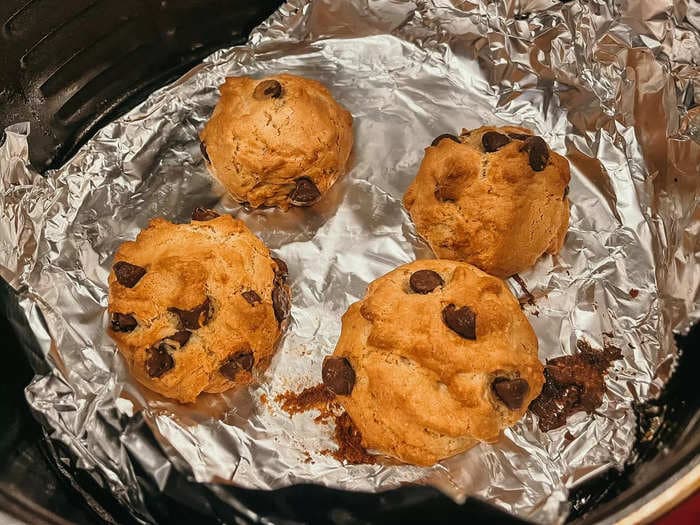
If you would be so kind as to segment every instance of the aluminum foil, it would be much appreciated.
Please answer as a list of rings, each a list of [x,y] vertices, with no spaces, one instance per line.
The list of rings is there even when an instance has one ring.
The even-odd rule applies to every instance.
[[[380,491],[409,482],[435,485],[458,501],[475,494],[520,516],[542,523],[559,523],[567,516],[567,490],[583,479],[625,462],[635,438],[633,403],[657,395],[673,368],[673,332],[700,318],[697,203],[700,157],[700,115],[693,105],[700,91],[700,4],[662,0],[634,2],[466,1],[292,0],[254,31],[247,45],[219,51],[175,83],[156,92],[133,111],[104,128],[62,168],[40,177],[28,164],[27,123],[9,127],[0,154],[0,275],[14,288],[38,343],[35,378],[25,390],[28,402],[53,439],[66,446],[65,461],[89,472],[144,522],[151,521],[135,471],[145,472],[153,486],[162,491],[175,468],[228,502],[227,486],[272,489],[306,481],[351,490]],[[432,468],[342,464],[320,452],[333,446],[332,427],[315,424],[312,413],[289,416],[273,401],[278,394],[319,383],[322,357],[333,351],[344,310],[363,295],[369,282],[401,264],[432,255],[417,236],[400,200],[417,171],[425,147],[436,135],[492,123],[530,126],[572,163],[571,223],[565,246],[558,256],[545,258],[521,275],[538,301],[525,309],[539,339],[541,360],[574,352],[579,337],[598,347],[609,341],[624,350],[610,374],[604,403],[595,414],[576,413],[564,428],[542,434],[530,413],[492,445],[482,445]],[[106,332],[107,276],[114,251],[156,215],[184,222],[195,205],[237,214],[289,264],[293,294],[292,325],[259,387],[206,397],[186,407],[163,399],[134,383]],[[217,101],[217,87],[227,75],[263,75],[286,71],[323,81],[355,118],[355,144],[351,173],[312,209],[246,212],[229,200],[207,173],[199,152],[197,135]]]

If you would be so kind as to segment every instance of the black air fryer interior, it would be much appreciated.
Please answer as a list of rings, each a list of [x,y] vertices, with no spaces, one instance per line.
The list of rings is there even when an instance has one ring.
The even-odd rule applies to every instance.
[[[249,31],[278,7],[279,1],[185,0],[4,0],[0,1],[0,128],[21,121],[31,121],[30,152],[33,165],[41,171],[62,165],[98,128],[142,101],[150,92],[179,76],[215,49],[243,42]],[[133,523],[135,519],[80,469],[66,468],[55,459],[66,456],[56,443],[49,440],[29,413],[22,391],[33,374],[22,349],[35,344],[22,328],[25,322],[8,287],[0,282],[0,296],[5,307],[0,311],[0,331],[5,360],[0,368],[0,424],[5,430],[0,440],[0,507],[29,523]],[[638,407],[640,430],[634,456],[624,472],[611,472],[588,482],[571,493],[573,510],[569,521],[588,524],[635,508],[652,491],[697,458],[700,451],[699,397],[694,375],[700,368],[700,330],[698,326],[678,343],[682,350],[677,371],[659,401]],[[348,493],[314,486],[297,486],[272,492],[237,490],[241,509],[249,509],[275,523],[418,523],[463,522],[520,523],[478,500],[469,500],[461,507],[431,488],[408,487],[381,494]],[[161,523],[193,523],[248,522],[252,519],[221,503],[195,484],[182,491],[192,495],[188,501],[176,500],[151,488],[146,502],[152,515]],[[169,487],[189,484],[182,475],[172,476]]]

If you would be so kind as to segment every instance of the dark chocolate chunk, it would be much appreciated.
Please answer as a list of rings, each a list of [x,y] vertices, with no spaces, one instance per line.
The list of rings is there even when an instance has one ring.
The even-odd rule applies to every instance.
[[[168,345],[162,343],[156,347],[151,347],[147,349],[148,356],[146,360],[146,366],[147,372],[150,377],[159,377],[174,367],[174,361],[172,357],[168,352]]]
[[[281,98],[282,92],[282,86],[277,80],[269,79],[260,82],[257,84],[253,93],[253,97],[258,100]]]
[[[288,317],[290,313],[291,303],[288,289],[284,286],[276,284],[272,292],[273,311],[278,322],[280,323]]]
[[[460,139],[456,136],[452,134],[442,134],[437,137],[431,142],[431,146],[434,147],[438,145],[443,139],[448,139],[453,141],[459,144],[461,144],[461,143]]]
[[[196,207],[193,211],[192,216],[192,220],[199,221],[208,221],[216,218],[220,216],[220,214],[213,210],[205,208],[200,207]]]
[[[354,386],[356,378],[355,373],[348,359],[343,357],[327,356],[324,360],[322,367],[322,375],[323,383],[333,392],[338,395],[350,395]]]
[[[242,293],[243,298],[251,305],[253,306],[258,303],[261,303],[262,299],[260,297],[256,292],[252,290],[248,290],[248,291]]]
[[[427,294],[431,292],[436,288],[443,285],[444,282],[440,275],[436,272],[431,270],[418,270],[411,275],[409,282],[411,289],[415,292],[421,294]]]
[[[492,131],[488,131],[482,135],[482,144],[486,152],[494,152],[511,142],[511,139],[507,136],[498,132]]]
[[[442,311],[443,320],[448,327],[462,337],[466,339],[476,340],[476,313],[470,307],[466,306],[458,308],[453,304],[449,304]]]
[[[206,162],[211,163],[210,159],[208,155],[206,144],[202,141],[200,141],[200,150],[202,155],[206,161]]]
[[[202,304],[190,310],[184,310],[172,307],[167,310],[177,315],[179,319],[181,327],[187,329],[197,329],[207,324],[212,316],[212,311],[210,299],[206,298]]]
[[[549,150],[544,140],[540,137],[536,136],[532,136],[525,141],[521,147],[521,151],[527,151],[529,156],[529,164],[534,171],[542,171],[546,166],[549,160]]]
[[[521,408],[525,398],[529,391],[529,385],[526,380],[520,378],[514,379],[510,379],[506,377],[496,377],[493,381],[491,386],[495,394],[509,409],[513,410]]]
[[[296,186],[290,195],[290,200],[293,205],[298,206],[310,206],[316,203],[320,199],[321,195],[320,191],[312,180],[306,177],[303,177],[296,180]]]
[[[130,332],[134,330],[138,325],[137,321],[132,315],[117,313],[112,313],[111,318],[111,326],[113,331],[120,332]]]
[[[273,261],[276,263],[277,267],[274,271],[275,271],[275,277],[283,282],[285,282],[288,275],[288,267],[286,263],[282,259],[278,258],[272,257]]]
[[[133,288],[146,273],[146,269],[136,265],[134,265],[124,261],[120,261],[112,266],[117,280],[120,284],[128,288]]]
[[[188,342],[191,335],[191,332],[187,330],[181,330],[164,339],[171,340],[177,343],[182,347]]]
[[[239,370],[249,371],[253,368],[254,362],[254,358],[253,353],[249,348],[238,352],[228,358],[226,362],[223,363],[219,369],[220,373],[225,377],[231,380],[234,380]]]

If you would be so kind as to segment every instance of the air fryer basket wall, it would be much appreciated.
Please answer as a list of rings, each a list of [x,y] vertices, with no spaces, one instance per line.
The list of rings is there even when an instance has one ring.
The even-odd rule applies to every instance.
[[[103,124],[131,109],[156,88],[179,76],[215,49],[243,42],[249,31],[280,5],[277,1],[244,2],[183,0],[171,3],[158,0],[74,0],[62,3],[56,0],[5,0],[0,6],[2,50],[0,56],[0,128],[24,120],[32,122],[31,151],[33,165],[42,170],[60,166]],[[699,367],[700,330],[699,326],[677,341],[681,350],[677,371],[658,401],[638,407],[640,430],[634,454],[624,472],[609,472],[577,488],[571,496],[573,510],[569,520],[576,523],[611,522],[668,489],[700,463],[700,436],[699,397],[693,374]],[[382,494],[347,493],[315,486],[298,486],[272,492],[239,490],[240,510],[224,508],[193,486],[191,502],[174,501],[155,490],[147,503],[153,515],[163,522],[186,519],[205,522],[196,508],[211,508],[226,522],[251,512],[274,521],[349,523],[358,520],[367,522],[442,521],[468,518],[472,521],[517,521],[474,499],[460,506],[430,488],[409,487]],[[67,520],[87,523],[95,518],[76,509],[75,489],[102,519],[123,523],[131,520],[108,495],[78,469],[63,470],[54,459],[63,454],[32,420],[20,394],[30,375],[21,347],[33,342],[12,337],[3,319],[0,331],[7,331],[5,351],[13,357],[2,370],[6,394],[5,427],[12,430],[0,445],[4,458],[18,458],[17,450],[23,450],[24,463],[7,461],[0,473],[0,505],[31,522],[56,522],[41,507],[53,501]],[[4,316],[15,326],[24,322],[8,287],[2,286],[0,294],[5,305]],[[51,487],[51,480],[67,481],[71,486]],[[170,483],[187,484],[186,478],[175,475]],[[25,475],[40,470],[42,475]]]

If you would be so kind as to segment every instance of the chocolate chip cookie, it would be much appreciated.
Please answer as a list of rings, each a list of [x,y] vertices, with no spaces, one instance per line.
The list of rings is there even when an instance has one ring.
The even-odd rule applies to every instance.
[[[543,368],[537,357],[537,339],[518,302],[503,282],[466,263],[444,260],[421,260],[402,266],[371,283],[364,299],[352,305],[343,316],[341,334],[333,355],[323,360],[322,379],[346,410],[361,433],[364,446],[409,463],[427,465],[466,450],[478,442],[496,440],[501,430],[517,422],[526,411],[529,403],[539,394],[544,381]]]
[[[569,164],[565,158],[549,149],[544,140],[525,128],[507,126],[502,128],[484,127],[470,131],[464,130],[459,137],[447,134],[437,137],[426,152],[418,174],[404,196],[404,203],[419,233],[428,243],[437,257],[468,262],[491,274],[504,278],[531,267],[541,255],[557,253],[563,245],[569,221],[568,185],[570,180]]]
[[[290,206],[309,206],[315,204],[330,187],[346,172],[353,141],[351,114],[335,101],[327,88],[317,81],[287,74],[281,74],[263,79],[255,79],[248,77],[230,77],[220,88],[221,97],[210,119],[200,134],[201,150],[210,171],[227,189],[237,201],[246,203],[253,207],[274,206],[286,209]]]
[[[174,224],[160,218],[152,220],[135,240],[122,244],[116,253],[109,279],[109,333],[126,359],[133,375],[146,387],[181,402],[193,402],[201,392],[220,392],[250,383],[256,373],[266,368],[286,325],[290,310],[290,291],[286,284],[287,268],[283,261],[272,258],[266,246],[240,220],[198,207],[194,212],[190,224]]]

